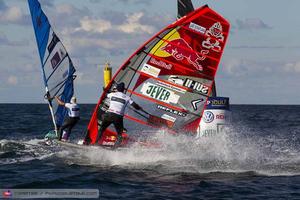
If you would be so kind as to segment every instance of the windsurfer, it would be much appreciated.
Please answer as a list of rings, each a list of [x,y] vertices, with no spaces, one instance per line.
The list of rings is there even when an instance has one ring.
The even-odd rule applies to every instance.
[[[103,133],[106,129],[106,128],[112,124],[114,124],[116,130],[118,135],[117,140],[115,143],[114,148],[116,148],[121,144],[122,140],[122,133],[124,129],[123,124],[123,117],[125,109],[128,103],[132,106],[137,110],[141,110],[142,108],[137,104],[128,96],[124,93],[125,88],[125,84],[123,82],[118,84],[117,83],[116,91],[117,92],[113,91],[107,95],[107,98],[109,98],[110,102],[109,108],[103,117],[103,121],[99,130],[99,133],[96,140],[96,144],[98,143],[99,139],[101,139]]]
[[[66,107],[68,112],[68,117],[64,122],[62,126],[60,127],[59,132],[59,140],[63,141],[67,141],[70,135],[72,128],[76,125],[80,118],[79,115],[79,106],[77,103],[76,97],[72,97],[70,103],[66,103],[64,102],[56,96],[55,97],[55,98],[59,105]],[[64,131],[66,128],[66,132]]]

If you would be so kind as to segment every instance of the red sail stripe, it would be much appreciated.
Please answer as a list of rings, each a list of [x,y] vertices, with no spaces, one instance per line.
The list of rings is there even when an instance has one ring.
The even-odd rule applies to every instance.
[[[153,125],[138,119],[133,117],[129,115],[126,115],[125,113],[124,117],[128,119],[136,122],[141,124],[156,128],[160,128],[158,127]]]

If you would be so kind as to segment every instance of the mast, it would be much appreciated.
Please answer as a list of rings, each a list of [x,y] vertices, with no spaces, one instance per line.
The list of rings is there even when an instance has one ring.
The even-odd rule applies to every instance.
[[[191,0],[178,0],[177,3],[178,11],[177,15],[177,19],[179,19],[184,16],[193,11],[194,11],[194,8],[192,3]]]

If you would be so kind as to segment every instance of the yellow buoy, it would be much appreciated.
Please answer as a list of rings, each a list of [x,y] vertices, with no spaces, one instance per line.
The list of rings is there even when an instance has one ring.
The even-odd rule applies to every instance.
[[[109,63],[108,62],[105,64],[104,71],[104,77],[103,75],[104,81],[104,87],[105,89],[111,80],[112,72],[112,68],[111,68]]]

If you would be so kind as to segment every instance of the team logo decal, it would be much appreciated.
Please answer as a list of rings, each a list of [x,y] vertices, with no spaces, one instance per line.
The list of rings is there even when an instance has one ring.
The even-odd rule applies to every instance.
[[[205,123],[211,123],[214,119],[214,114],[213,113],[209,111],[205,111],[203,117]]]
[[[203,61],[206,57],[206,56],[209,52],[209,50],[201,50],[199,55],[192,48],[180,35],[175,28],[174,30],[170,31],[166,36],[154,46],[150,52],[152,54],[159,57],[167,57],[171,56],[177,60],[179,61],[186,60],[195,67],[198,71],[203,71],[203,67],[200,63],[200,61]],[[165,42],[168,41],[170,42]]]
[[[184,39],[180,38],[172,40],[166,45],[160,49],[172,55],[172,57],[179,61],[185,59],[197,69],[197,70],[202,71],[203,71],[203,67],[202,66],[199,62],[204,60],[206,58],[206,54],[208,54],[208,51],[206,50],[202,50],[201,53],[202,55],[200,56],[196,53],[193,50],[190,46]]]
[[[150,61],[151,64],[154,64],[168,70],[171,70],[173,66],[172,64],[168,64],[163,61],[155,59],[156,58],[151,58]]]
[[[220,22],[216,22],[213,26],[208,29],[210,30],[207,30],[205,35],[208,36],[205,41],[202,42],[202,46],[208,49],[210,49],[216,52],[220,52],[221,50],[220,42],[222,42],[224,41],[224,37],[222,31],[222,26]]]

